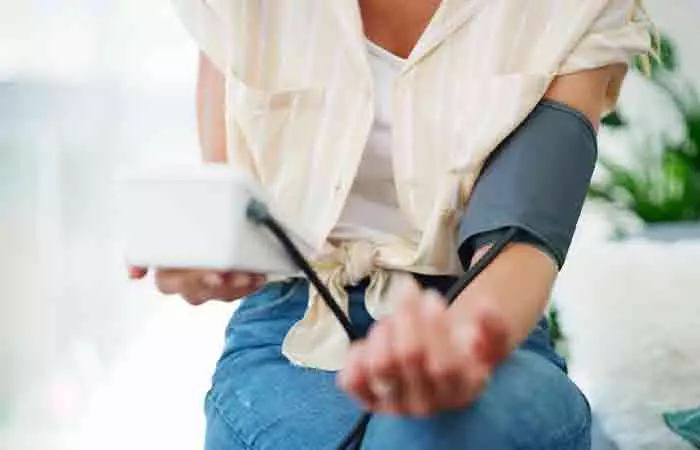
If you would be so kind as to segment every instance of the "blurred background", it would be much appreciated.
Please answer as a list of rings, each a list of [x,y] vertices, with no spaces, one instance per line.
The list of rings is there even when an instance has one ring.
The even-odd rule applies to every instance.
[[[113,223],[110,179],[118,168],[141,162],[198,160],[193,106],[197,51],[166,1],[46,0],[0,1],[0,301],[0,449],[200,449],[202,436],[202,400],[232,305],[210,305],[196,309],[157,294],[149,282],[127,282]],[[618,366],[595,369],[605,343],[585,334],[599,310],[580,311],[591,276],[606,290],[589,294],[600,297],[606,292],[629,298],[614,287],[637,283],[627,278],[641,260],[658,264],[642,268],[663,281],[663,270],[684,271],[700,266],[700,252],[667,253],[691,247],[700,217],[700,165],[691,158],[700,148],[688,144],[690,123],[700,144],[700,121],[685,120],[694,108],[679,105],[673,98],[692,99],[692,86],[700,87],[700,60],[697,50],[700,3],[694,0],[647,0],[650,15],[673,44],[673,67],[652,80],[632,72],[622,96],[618,120],[611,119],[601,133],[601,154],[605,156],[591,204],[587,206],[561,291],[556,295],[573,372],[590,391],[596,407],[624,449],[634,419],[615,420],[653,404],[666,410],[700,406],[700,388],[689,383],[666,404],[657,400],[629,405],[621,412],[605,405],[614,375],[628,374]],[[675,284],[678,300],[671,309],[675,319],[688,322],[679,336],[660,355],[673,355],[676,370],[685,370],[681,384],[700,373],[691,355],[700,356],[700,333],[691,331],[700,324],[698,285],[691,273],[681,280],[666,278],[667,284]],[[624,332],[630,310],[613,311],[608,325]],[[671,242],[652,236],[657,228],[651,222],[683,224],[670,230]],[[625,370],[639,373],[639,355],[627,346],[618,350],[630,353]],[[647,401],[651,394],[638,387],[626,397]],[[600,251],[618,266],[600,269]],[[629,448],[655,448],[648,441]],[[657,429],[664,424],[654,409]],[[670,378],[648,380],[657,386]],[[589,275],[595,265],[600,277]],[[659,288],[664,298],[674,296]]]

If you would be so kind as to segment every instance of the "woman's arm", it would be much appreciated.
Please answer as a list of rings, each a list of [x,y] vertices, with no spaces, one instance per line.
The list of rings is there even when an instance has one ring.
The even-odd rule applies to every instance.
[[[191,304],[198,305],[214,300],[234,301],[248,295],[261,287],[265,282],[265,275],[234,272],[218,272],[206,270],[193,270],[158,268],[155,272],[155,280],[158,288],[162,293],[180,295]],[[215,163],[223,163],[227,162],[225,115],[225,82],[224,77],[207,56],[200,52],[196,93],[197,119],[198,131],[203,161]],[[133,279],[141,279],[147,275],[147,268],[129,267],[129,276]]]
[[[452,313],[457,316],[468,315],[472,309],[483,304],[495,305],[506,320],[508,333],[508,349],[513,349],[526,337],[542,314],[549,298],[550,292],[558,271],[558,267],[552,258],[537,247],[524,243],[513,243],[492,264],[457,300],[453,306]],[[549,88],[544,98],[565,104],[573,109],[583,113],[596,129],[599,125],[605,102],[607,92],[612,81],[619,78],[620,73],[626,71],[626,65],[615,65],[558,77]],[[487,251],[488,246],[478,250],[473,259],[477,260]]]
[[[223,75],[203,52],[200,52],[196,95],[197,109],[197,120],[200,144],[203,160],[209,162],[226,162],[227,158],[226,149],[225,104],[225,80]]]
[[[553,81],[545,95],[545,98],[563,103],[586,115],[593,125],[597,129],[610,92],[617,92],[619,85],[627,70],[627,64],[615,64],[596,69],[588,70],[560,76]]]
[[[626,67],[610,66],[557,77],[546,94],[546,99],[568,106],[566,113],[561,106],[547,106],[559,114],[547,116],[544,110],[537,110],[502,149],[502,158],[495,158],[478,181],[462,224],[474,239],[467,239],[466,263],[477,261],[488,249],[490,240],[481,238],[513,224],[525,232],[525,237],[544,238],[540,241],[523,239],[509,245],[492,263],[455,301],[451,307],[433,291],[422,292],[413,280],[405,280],[398,292],[392,292],[401,303],[396,314],[375,324],[366,340],[354,344],[345,368],[339,377],[340,385],[372,410],[387,413],[424,415],[469,404],[484,388],[492,370],[526,338],[544,312],[559,266],[562,262],[585,195],[595,157],[595,135],[585,118],[596,128],[606,103],[606,94],[613,80]],[[550,162],[538,160],[536,168],[529,166],[534,157],[552,158]],[[575,169],[582,173],[561,176]],[[579,150],[586,155],[570,153]]]

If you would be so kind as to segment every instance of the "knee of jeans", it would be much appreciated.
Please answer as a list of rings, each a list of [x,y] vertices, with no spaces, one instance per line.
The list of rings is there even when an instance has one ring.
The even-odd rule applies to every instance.
[[[373,419],[368,429],[365,448],[369,450],[404,447],[413,449],[520,450],[588,450],[590,446],[590,411],[585,399],[575,386],[557,366],[532,352],[519,351],[495,373],[491,384],[479,399],[470,406],[461,410],[438,414],[425,420],[390,416],[378,416]]]

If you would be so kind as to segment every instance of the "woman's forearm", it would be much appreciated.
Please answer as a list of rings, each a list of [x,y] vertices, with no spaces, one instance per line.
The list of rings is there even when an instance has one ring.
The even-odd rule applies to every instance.
[[[457,299],[451,308],[451,314],[458,319],[483,306],[489,306],[496,309],[498,314],[505,320],[507,327],[509,350],[514,349],[525,339],[545,310],[557,272],[557,266],[553,259],[535,247],[527,244],[513,243],[502,252],[487,268]],[[488,250],[484,248],[478,252],[474,259],[478,259]]]
[[[209,162],[226,162],[227,158],[226,145],[225,108],[225,80],[222,74],[203,53],[200,53],[196,98],[197,104],[197,119],[199,139],[203,160]]]
[[[494,306],[507,323],[509,346],[511,350],[515,348],[525,339],[545,310],[558,269],[557,263],[553,258],[534,246],[526,243],[513,243],[465,290],[452,307],[452,313],[457,319],[484,304]],[[623,77],[626,70],[625,65],[612,65],[604,67],[556,77],[546,93],[545,98],[562,103],[575,110],[584,114],[595,128],[599,122],[605,106],[606,93],[614,81]],[[488,248],[482,248],[472,259],[477,259],[486,252]]]

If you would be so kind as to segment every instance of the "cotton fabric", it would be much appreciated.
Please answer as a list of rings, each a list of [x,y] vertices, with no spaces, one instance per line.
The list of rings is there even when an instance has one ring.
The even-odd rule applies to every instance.
[[[374,121],[354,181],[338,222],[329,235],[329,241],[362,239],[374,242],[383,242],[388,238],[412,233],[410,224],[399,206],[393,172],[393,157],[391,153],[393,94],[395,84],[406,61],[367,40],[368,58],[375,90],[375,110]]]
[[[322,279],[347,312],[349,299],[343,288],[369,276],[371,280],[366,297],[367,308],[375,319],[391,313],[393,307],[384,295],[393,271],[409,271],[430,274],[455,274],[461,270],[457,249],[457,222],[487,157],[532,111],[555,76],[622,62],[650,49],[650,34],[635,0],[444,0],[405,64],[395,88],[392,147],[397,197],[413,232],[389,242],[345,241],[332,245],[326,240],[338,219],[356,175],[374,118],[374,90],[358,3],[344,0],[173,0],[185,24],[203,50],[225,76],[228,161],[251,172],[267,190],[281,219],[317,249],[316,262]],[[333,370],[341,368],[350,345],[340,326],[312,289],[305,316],[292,327],[283,346],[283,353],[297,365]],[[615,104],[621,79],[608,92],[608,108]]]

